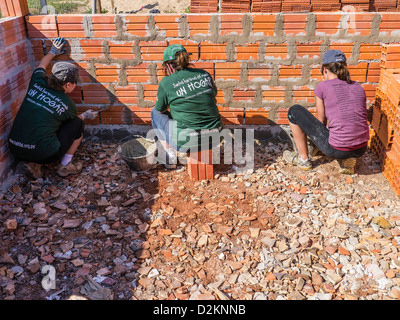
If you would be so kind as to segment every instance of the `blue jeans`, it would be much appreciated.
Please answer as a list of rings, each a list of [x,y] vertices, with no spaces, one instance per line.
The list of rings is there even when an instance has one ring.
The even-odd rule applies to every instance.
[[[366,146],[355,150],[349,151],[344,151],[338,150],[331,146],[328,141],[329,137],[329,132],[328,128],[308,111],[307,109],[300,105],[296,104],[290,108],[288,114],[288,118],[290,122],[299,126],[302,130],[311,140],[319,149],[321,152],[336,159],[344,159],[348,158],[353,157],[357,158],[362,156],[368,148]]]
[[[169,112],[162,113],[154,108],[153,108],[151,112],[151,120],[153,128],[157,136],[160,141],[166,141],[170,147],[174,149],[179,151],[179,147],[176,144],[173,139],[173,123],[174,121],[171,116]]]

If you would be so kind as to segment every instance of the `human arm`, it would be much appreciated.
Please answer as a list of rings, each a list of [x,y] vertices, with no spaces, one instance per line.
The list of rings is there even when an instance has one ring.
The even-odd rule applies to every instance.
[[[320,98],[317,95],[316,97],[316,111],[317,119],[321,122],[326,126],[327,124],[327,119],[325,114],[325,110],[324,101]]]
[[[42,68],[46,70],[46,69],[53,58],[58,55],[62,54],[66,51],[62,49],[65,44],[65,42],[63,38],[56,38],[58,39],[54,40],[51,48],[48,54],[45,55],[41,60],[37,68]]]
[[[156,110],[162,113],[164,113],[168,111],[168,104],[169,106],[167,95],[164,89],[163,85],[163,81],[161,81],[159,85],[157,95],[155,107]]]

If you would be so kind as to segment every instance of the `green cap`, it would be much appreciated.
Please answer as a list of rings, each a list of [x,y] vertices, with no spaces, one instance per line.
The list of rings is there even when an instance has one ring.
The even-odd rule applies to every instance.
[[[186,49],[181,45],[177,44],[174,44],[169,46],[164,50],[163,57],[163,62],[167,62],[173,60],[175,60],[177,51],[178,52],[185,51],[186,53]]]

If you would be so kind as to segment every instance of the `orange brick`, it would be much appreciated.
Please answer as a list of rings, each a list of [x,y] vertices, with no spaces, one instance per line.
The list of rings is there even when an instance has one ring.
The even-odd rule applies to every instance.
[[[319,42],[301,43],[297,43],[297,57],[300,58],[306,58],[310,59],[317,58],[321,56],[321,51],[320,53],[322,41],[317,41]]]
[[[145,84],[144,86],[143,84],[143,99],[146,101],[150,101],[153,103],[157,102],[156,101],[157,93],[158,89],[158,85]]]
[[[82,84],[83,100],[85,104],[109,104],[110,102],[109,98],[108,97],[108,89],[101,84]]]
[[[85,61],[85,60],[96,59],[100,59],[105,58],[105,56],[103,46],[103,40],[91,39],[87,39],[89,40],[79,40],[79,41],[81,48],[81,59]]]
[[[274,30],[275,28],[275,22],[276,16],[274,15],[252,15],[253,21],[253,28],[252,33],[253,35],[274,36],[275,32]]]
[[[359,60],[377,60],[381,58],[381,44],[379,43],[375,44],[367,43],[368,44],[362,43],[360,47],[360,51]]]
[[[200,52],[200,59],[203,60],[226,60],[227,58],[226,47],[226,43],[220,44],[213,43],[209,41],[204,41],[199,45],[201,45]]]
[[[314,89],[309,87],[310,86],[295,86],[293,92],[293,97],[294,103],[302,104],[303,103],[314,103],[315,101]]]
[[[301,79],[302,75],[302,71],[303,65],[292,65],[288,66],[282,65],[280,66],[279,75],[279,79],[283,79],[291,81],[296,81]]]
[[[369,62],[368,65],[367,79],[365,80],[368,82],[373,82],[377,83],[379,82],[380,74],[380,66],[379,62]]]
[[[187,17],[188,25],[189,23],[190,37],[191,37],[199,35],[209,36],[211,35],[210,28],[210,23],[212,16],[213,15],[188,15]]]
[[[368,66],[367,62],[362,62],[355,65],[349,65],[348,68],[351,78],[354,81],[365,82],[366,80],[367,70],[367,66]]]
[[[382,35],[387,35],[391,36],[393,32],[398,32],[398,21],[400,21],[400,13],[395,13],[389,12],[391,13],[380,13],[381,19],[379,34]]]
[[[254,125],[266,125],[270,124],[269,119],[269,110],[266,108],[246,108],[245,111],[245,124]]]
[[[136,86],[137,85],[129,85],[127,86],[115,86],[115,93],[117,100],[117,102],[124,104],[137,104],[138,102],[138,90]]]
[[[288,54],[287,45],[285,44],[277,44],[267,43],[264,55],[265,59],[286,59],[290,56]]]
[[[283,30],[286,35],[298,36],[301,35],[306,35],[306,30],[307,22],[308,18],[306,14],[301,14],[291,15],[288,14],[284,15],[284,28]]]
[[[56,21],[54,15],[40,15],[38,16],[26,16],[28,34],[30,38],[54,38],[58,37],[58,33]]]
[[[241,68],[241,63],[237,62],[229,62],[231,63],[225,62],[221,62],[223,63],[215,63],[215,76],[216,80],[235,80],[239,81],[240,80]]]
[[[265,65],[255,64],[250,63],[247,65],[248,73],[248,80],[256,82],[267,81],[270,79],[270,67],[269,65]]]
[[[125,18],[126,23],[125,24],[127,34],[140,37],[144,37],[149,35],[148,30],[148,16],[146,15],[143,16],[139,15],[129,15],[125,16]]]
[[[335,42],[331,42],[329,49],[334,49],[342,51],[345,55],[347,59],[349,59],[352,53],[353,46],[353,42],[339,41],[333,41]]]
[[[130,83],[148,83],[150,80],[150,76],[149,69],[150,63],[142,63],[136,66],[129,66],[125,68],[125,70],[127,77],[127,81]]]
[[[340,22],[343,15],[335,13],[336,14],[326,13],[317,13],[319,12],[315,13],[316,17],[316,29],[315,34],[316,36],[327,35],[337,35],[340,30],[341,29]]]
[[[272,103],[281,103],[285,102],[285,87],[283,86],[262,86],[263,102]]]
[[[220,33],[221,35],[225,35],[234,34],[241,35],[243,34],[243,30],[242,23],[243,15],[241,14],[239,15],[233,14],[231,15],[220,15],[221,23],[220,29]]]
[[[103,64],[97,63],[95,64],[96,70],[97,81],[102,82],[118,82],[119,80],[119,75],[121,67],[117,64]]]
[[[136,58],[136,56],[133,51],[134,43],[135,42],[129,41],[108,41],[110,56],[111,59],[126,59],[130,60]]]
[[[190,55],[190,59],[191,61],[198,60],[199,58],[199,44],[197,41],[189,40],[173,39],[169,41],[169,45],[175,44],[179,44],[185,47],[185,48]]]
[[[370,35],[371,30],[372,20],[375,14],[373,13],[365,13],[361,14],[349,14],[348,19],[349,19],[347,23],[347,34],[350,35]]]
[[[128,106],[130,113],[131,120],[133,121],[133,124],[150,124],[151,122],[151,112],[152,108],[135,106]]]
[[[236,60],[257,60],[258,58],[258,52],[259,44],[257,43],[254,44],[241,45],[237,45],[236,48]]]
[[[243,124],[244,118],[244,108],[237,108],[223,107],[219,107],[219,111],[221,116],[221,119],[224,124]]]
[[[255,93],[255,89],[249,88],[235,88],[233,91],[233,102],[254,102]]]
[[[155,26],[159,33],[165,36],[166,37],[178,37],[180,36],[179,29],[179,25],[180,15],[155,15],[154,18],[155,22]]]
[[[276,124],[280,124],[279,125],[285,124],[285,125],[289,124],[289,121],[287,117],[288,109],[278,109],[276,113]]]
[[[166,41],[140,41],[139,44],[141,52],[141,57],[143,61],[162,61],[163,59],[163,54],[164,50],[168,45]]]

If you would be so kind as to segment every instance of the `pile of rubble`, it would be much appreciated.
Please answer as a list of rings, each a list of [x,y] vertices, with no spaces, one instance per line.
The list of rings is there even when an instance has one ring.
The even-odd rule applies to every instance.
[[[86,141],[76,157],[86,164],[81,174],[65,179],[56,175],[53,166],[45,167],[45,178],[31,181],[17,175],[15,181],[0,197],[0,299],[80,299],[148,300],[187,299],[196,300],[357,299],[380,300],[400,299],[400,202],[381,173],[373,154],[369,151],[359,160],[357,174],[351,176],[339,175],[337,161],[324,157],[314,157],[314,170],[305,172],[285,164],[282,152],[290,147],[287,143],[256,140],[254,169],[243,170],[237,165],[216,165],[214,180],[191,182],[183,165],[172,171],[156,166],[148,172],[140,173],[132,171],[120,157],[114,143]]]

